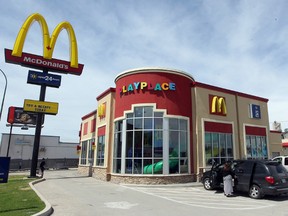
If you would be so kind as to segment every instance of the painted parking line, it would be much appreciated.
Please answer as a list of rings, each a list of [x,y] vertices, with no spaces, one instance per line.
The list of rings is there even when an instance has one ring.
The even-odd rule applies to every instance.
[[[221,209],[232,210],[230,209],[239,210],[247,210],[269,208],[275,206],[276,204],[268,200],[263,199],[259,200],[252,199],[248,197],[238,196],[232,197],[230,198],[224,197],[223,193],[215,193],[215,191],[207,191],[201,188],[186,187],[180,188],[182,187],[152,187],[146,186],[148,187],[143,186],[139,187],[130,185],[129,186],[121,185],[124,187],[146,194],[164,199],[181,204],[186,205],[197,207],[209,208],[214,209]]]

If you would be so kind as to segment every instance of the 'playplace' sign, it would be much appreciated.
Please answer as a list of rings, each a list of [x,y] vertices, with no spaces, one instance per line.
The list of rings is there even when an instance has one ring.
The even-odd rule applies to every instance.
[[[175,91],[176,89],[176,84],[172,82],[166,83],[168,82],[158,83],[154,84],[145,82],[135,82],[125,86],[127,85],[121,87],[120,90],[120,95],[121,95],[134,92],[136,91],[139,92],[139,90],[146,91],[144,90],[155,91],[169,91],[167,90]]]

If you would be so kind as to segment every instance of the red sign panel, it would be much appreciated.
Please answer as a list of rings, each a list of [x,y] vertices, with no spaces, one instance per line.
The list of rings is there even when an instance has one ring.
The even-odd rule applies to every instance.
[[[21,57],[17,57],[12,55],[12,50],[6,49],[5,50],[5,61],[8,63],[18,64],[22,66],[32,68],[39,69],[41,70],[46,69],[49,71],[68,74],[81,75],[84,65],[82,64],[78,64],[78,68],[75,68],[70,66],[70,62],[52,58],[53,59],[46,59],[41,56],[36,55],[23,52]]]

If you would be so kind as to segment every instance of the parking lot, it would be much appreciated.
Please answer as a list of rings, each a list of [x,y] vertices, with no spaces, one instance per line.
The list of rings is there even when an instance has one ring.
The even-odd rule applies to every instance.
[[[238,194],[234,197],[229,198],[224,196],[222,191],[207,191],[201,185],[191,186],[193,184],[171,185],[136,185],[116,184],[100,181],[90,177],[78,175],[76,170],[64,170],[62,171],[49,171],[45,174],[46,181],[40,183],[35,185],[36,189],[41,193],[52,206],[54,210],[53,216],[94,215],[102,215],[109,216],[113,215],[138,216],[150,215],[161,216],[190,215],[205,216],[209,215],[214,216],[231,216],[231,211],[233,216],[256,216],[254,215],[269,216],[273,215],[282,216],[288,216],[288,196],[274,197],[268,197],[258,200],[252,199],[245,194]]]
[[[139,192],[164,199],[184,205],[198,207],[213,209],[224,210],[237,210],[242,211],[247,210],[268,209],[279,206],[282,202],[288,205],[288,195],[286,196],[276,197],[268,196],[263,199],[255,200],[257,199],[252,199],[245,194],[235,194],[235,197],[225,197],[222,191],[216,191],[214,190],[208,191],[201,187],[178,187],[144,186],[135,186],[129,185],[128,188],[135,190]]]

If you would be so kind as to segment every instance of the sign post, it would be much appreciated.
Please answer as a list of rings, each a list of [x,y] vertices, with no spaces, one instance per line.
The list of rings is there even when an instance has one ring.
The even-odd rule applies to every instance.
[[[38,114],[36,126],[34,142],[34,146],[33,150],[31,168],[30,173],[30,177],[36,177],[37,166],[39,149],[41,133],[42,126],[41,128],[42,123],[43,113],[39,112]],[[39,101],[45,101],[46,90],[46,86],[45,84],[41,84],[40,94],[39,99]],[[43,70],[43,74],[48,74],[48,72],[47,70]]]

